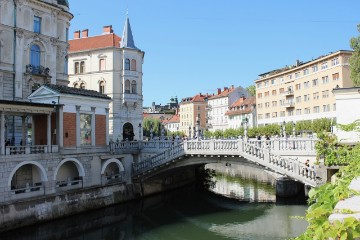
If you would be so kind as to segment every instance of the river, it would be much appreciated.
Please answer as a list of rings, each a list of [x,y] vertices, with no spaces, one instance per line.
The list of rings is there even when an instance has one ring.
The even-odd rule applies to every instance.
[[[38,225],[0,234],[0,240],[34,240],[57,239],[76,240],[80,239],[93,240],[99,240],[104,239],[108,240],[137,239],[151,240],[188,239],[200,240],[223,239],[248,239],[263,240],[287,239],[297,236],[303,232],[307,225],[306,221],[297,219],[291,216],[304,216],[307,207],[303,201],[285,200],[276,199],[274,186],[271,176],[261,171],[261,176],[256,176],[260,181],[254,181],[254,169],[240,173],[242,176],[224,170],[237,168],[233,166],[226,168],[222,167],[214,179],[216,183],[214,188],[210,191],[200,191],[193,186],[189,186],[178,190],[147,198],[143,200],[109,207]]]

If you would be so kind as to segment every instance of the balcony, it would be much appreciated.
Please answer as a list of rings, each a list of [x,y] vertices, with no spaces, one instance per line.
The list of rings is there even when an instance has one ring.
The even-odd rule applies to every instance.
[[[293,96],[294,95],[294,91],[292,90],[287,90],[289,91],[285,91],[281,93],[281,95],[285,95],[286,97],[289,96]]]
[[[50,69],[48,68],[46,68],[40,65],[39,66],[35,66],[31,64],[27,64],[29,65],[26,65],[26,73],[35,75],[46,76],[51,76],[49,75]]]
[[[286,108],[294,108],[295,106],[295,101],[287,101],[281,106],[284,106]]]

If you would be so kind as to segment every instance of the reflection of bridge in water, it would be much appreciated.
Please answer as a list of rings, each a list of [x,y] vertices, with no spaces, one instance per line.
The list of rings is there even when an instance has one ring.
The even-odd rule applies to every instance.
[[[125,154],[128,153],[152,153],[150,157],[144,159],[134,163],[133,174],[133,178],[146,178],[175,168],[192,165],[197,165],[224,161],[228,162],[232,156],[232,161],[248,161],[264,167],[269,170],[273,171],[282,175],[310,186],[314,187],[320,184],[316,177],[315,169],[306,165],[300,158],[303,157],[314,159],[316,155],[314,139],[306,139],[292,138],[286,139],[274,138],[276,139],[262,141],[238,139],[231,139],[221,140],[217,139],[205,140],[188,140],[180,142],[166,141],[149,141],[127,142],[116,142],[109,144],[113,152]]]

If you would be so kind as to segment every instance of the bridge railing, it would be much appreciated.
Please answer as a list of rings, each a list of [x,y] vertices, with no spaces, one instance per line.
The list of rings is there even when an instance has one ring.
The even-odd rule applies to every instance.
[[[139,141],[116,141],[110,140],[109,145],[110,151],[120,153],[124,153],[136,151],[140,151],[159,152],[165,150],[163,149],[168,149],[174,145],[177,145],[183,141],[177,140],[161,140]]]

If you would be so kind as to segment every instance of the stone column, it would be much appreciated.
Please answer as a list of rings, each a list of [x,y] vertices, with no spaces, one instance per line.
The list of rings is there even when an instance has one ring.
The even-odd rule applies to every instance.
[[[91,117],[91,145],[94,146],[96,145],[96,115],[95,113],[96,107],[91,107],[92,116]]]
[[[1,112],[0,115],[0,144],[1,147],[0,148],[1,151],[0,154],[3,155],[5,154],[5,119],[4,112]]]
[[[106,138],[105,136],[106,141],[106,145],[109,144],[109,108],[105,108],[106,114]]]
[[[81,106],[77,105],[76,106],[76,146],[79,147],[80,147],[81,143],[80,134],[80,110]]]
[[[52,142],[51,141],[51,113],[50,113],[48,114],[47,115],[47,143],[49,151],[50,152],[51,152],[51,148],[50,150]]]
[[[21,116],[22,120],[22,145],[26,146],[27,144],[27,131],[26,120],[26,116]]]

